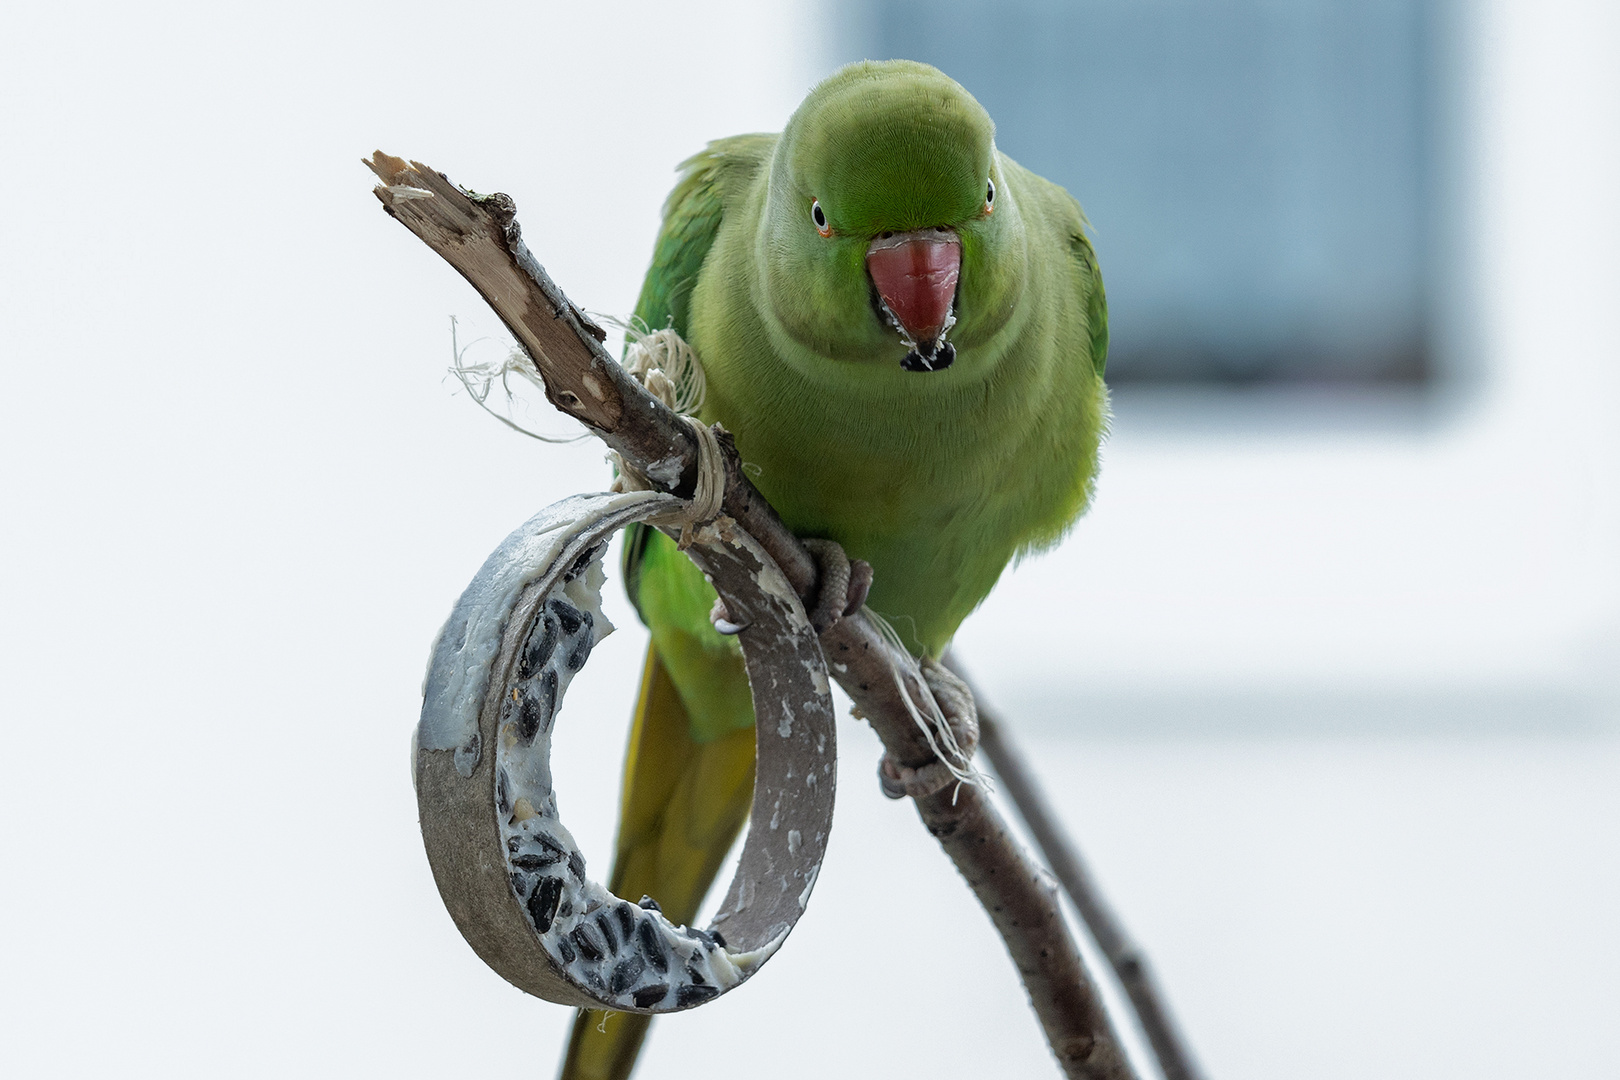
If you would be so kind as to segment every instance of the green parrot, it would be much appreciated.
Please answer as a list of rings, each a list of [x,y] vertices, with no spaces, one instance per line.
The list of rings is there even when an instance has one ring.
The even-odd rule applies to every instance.
[[[708,379],[701,419],[729,429],[755,483],[797,535],[833,539],[875,571],[867,605],[888,618],[916,656],[937,658],[1012,558],[1055,543],[1088,505],[1107,413],[1104,373],[1107,333],[1104,291],[1080,206],[1063,189],[1022,168],[995,148],[990,116],[962,87],[931,66],[892,60],[850,64],[815,87],[779,135],[753,134],[716,141],[681,166],[634,315],[649,328],[671,326],[694,347]],[[651,636],[629,743],[611,890],[624,897],[652,896],[675,923],[690,922],[748,812],[753,785],[754,719],[740,648],[710,622],[715,593],[669,537],[644,527],[626,537],[626,587]],[[622,1080],[630,1074],[651,1017],[580,1012],[561,1073],[566,1080]]]

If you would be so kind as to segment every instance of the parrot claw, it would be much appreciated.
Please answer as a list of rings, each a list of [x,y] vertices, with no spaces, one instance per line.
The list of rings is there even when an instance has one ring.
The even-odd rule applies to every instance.
[[[899,764],[892,756],[886,754],[880,761],[878,772],[881,792],[888,798],[897,800],[908,796],[919,799],[933,794],[949,785],[954,777],[942,762],[935,761],[916,769]]]
[[[872,567],[863,560],[850,560],[837,541],[811,538],[803,541],[818,566],[818,586],[813,606],[807,613],[818,634],[825,633],[843,617],[854,613],[864,604],[872,582]]]
[[[847,596],[848,600],[842,614],[846,616],[854,614],[865,604],[873,579],[873,571],[871,565],[864,560],[856,559],[850,562],[850,579]]]
[[[710,620],[717,632],[725,636],[734,636],[748,627],[749,623],[738,623],[731,621],[729,613],[722,598],[717,598],[709,614]]]
[[[898,800],[906,796],[906,790],[898,774],[900,767],[886,754],[880,759],[877,772],[881,792],[887,799]]]
[[[878,786],[887,798],[925,798],[947,788],[957,779],[944,765],[943,761],[931,761],[918,769],[899,763],[888,755],[884,755],[878,763]]]
[[[925,658],[920,663],[921,672],[947,723],[964,760],[971,759],[979,740],[979,726],[976,702],[970,689],[964,681],[943,664],[930,658]]]

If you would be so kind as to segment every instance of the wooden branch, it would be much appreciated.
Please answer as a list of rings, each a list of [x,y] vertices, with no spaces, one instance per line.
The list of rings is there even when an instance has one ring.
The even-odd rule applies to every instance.
[[[1098,888],[1076,846],[1071,842],[1024,758],[1006,734],[1000,717],[984,700],[954,657],[947,656],[946,665],[972,688],[978,707],[980,746],[1059,883],[1068,894],[1128,996],[1166,1080],[1202,1080],[1202,1075],[1170,1012],[1167,1000],[1158,987],[1144,951],[1131,939]]]
[[[687,426],[622,370],[600,345],[605,335],[570,303],[521,242],[513,201],[505,195],[478,196],[461,190],[434,169],[377,152],[366,164],[383,182],[374,191],[386,210],[444,258],[482,294],[534,362],[556,407],[582,421],[661,490],[689,496],[695,483],[697,448]],[[1051,877],[1028,857],[982,792],[964,785],[952,803],[952,788],[918,801],[918,811],[974,890],[1006,944],[1065,1076],[1090,1080],[1136,1080],[1062,916]],[[859,614],[839,620],[821,638],[830,668],[897,760],[916,768],[935,759],[902,702],[895,681],[896,663],[876,630]],[[734,519],[776,562],[800,598],[815,596],[817,564],[742,472],[732,443],[723,439],[728,455],[724,513]],[[913,700],[926,700],[931,690],[919,680],[910,679]]]

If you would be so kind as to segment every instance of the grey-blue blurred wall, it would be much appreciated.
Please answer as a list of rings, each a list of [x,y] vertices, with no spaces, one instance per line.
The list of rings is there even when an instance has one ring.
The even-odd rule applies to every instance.
[[[1090,215],[1108,289],[1113,333],[1110,381],[1351,380],[1420,383],[1434,372],[1437,229],[1435,156],[1441,21],[1434,0],[841,0],[836,59],[908,57],[935,64],[967,87],[995,118],[1002,152],[1071,190]]]

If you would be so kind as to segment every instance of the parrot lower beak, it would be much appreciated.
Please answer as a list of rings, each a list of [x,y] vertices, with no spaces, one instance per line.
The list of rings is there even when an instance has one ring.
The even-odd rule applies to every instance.
[[[952,322],[951,309],[960,273],[961,241],[953,229],[930,228],[881,237],[871,242],[865,259],[871,278],[889,314],[924,359],[935,357],[942,336]],[[922,370],[933,370],[948,364],[950,360],[926,365]]]

